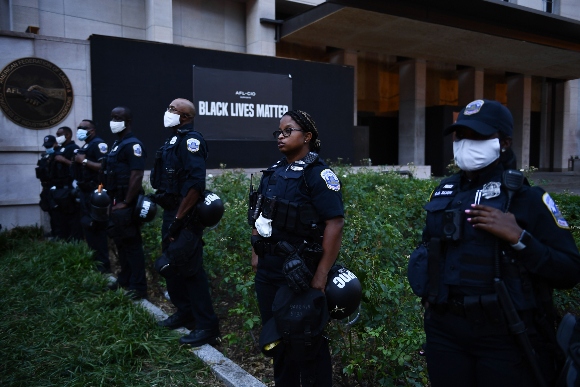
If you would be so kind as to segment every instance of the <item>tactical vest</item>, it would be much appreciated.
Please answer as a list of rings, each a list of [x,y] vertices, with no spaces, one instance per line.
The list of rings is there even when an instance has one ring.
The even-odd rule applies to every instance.
[[[151,172],[150,181],[153,188],[167,194],[180,195],[182,187],[186,178],[184,169],[179,157],[179,147],[182,141],[192,138],[197,138],[195,134],[200,135],[199,133],[192,130],[183,133],[179,132],[166,141],[164,145],[156,152],[154,166]]]
[[[466,219],[465,210],[479,199],[480,204],[496,208],[504,212],[507,204],[507,191],[498,187],[499,195],[491,198],[479,197],[484,185],[465,191],[459,192],[460,175],[457,174],[445,180],[434,190],[430,202],[423,206],[427,212],[426,230],[431,237],[440,238],[442,242],[441,253],[438,260],[439,274],[437,281],[439,290],[435,303],[445,303],[449,294],[449,286],[453,286],[468,295],[481,295],[495,293],[494,287],[496,251],[500,259],[499,275],[505,283],[517,309],[522,311],[536,306],[527,273],[518,261],[511,258],[512,251],[511,247],[488,232],[475,229]],[[493,181],[501,184],[501,174]],[[457,223],[461,228],[455,231]]]
[[[288,165],[282,160],[262,172],[263,176],[260,187],[263,198],[261,204],[261,212],[264,217],[272,220],[272,238],[282,240],[299,240],[305,237],[317,238],[322,236],[325,224],[319,218],[310,198],[310,190],[306,182],[305,174],[319,161],[318,155],[312,151],[303,159]]]
[[[48,187],[52,186],[52,165],[54,162],[54,154],[49,155],[45,153],[41,157],[38,161],[35,170],[36,176],[41,182],[43,187]]]
[[[61,188],[65,186],[70,186],[71,181],[70,170],[69,166],[65,164],[58,162],[54,161],[52,169],[52,176],[54,181],[53,183],[57,188]],[[64,153],[60,151],[65,149],[64,147],[60,147],[55,151],[55,155],[62,155]]]
[[[72,164],[71,172],[73,179],[77,180],[78,185],[80,189],[86,192],[96,189],[101,180],[100,177],[99,171],[95,171],[76,162]],[[85,154],[91,163],[100,161],[87,156],[95,150],[93,148],[98,146],[98,144],[104,142],[101,138],[95,137],[88,143],[87,143],[76,152],[79,154]]]
[[[128,137],[119,142],[115,141],[111,150],[107,156],[107,167],[106,171],[107,181],[106,187],[110,195],[118,201],[124,200],[129,184],[131,173],[129,164],[118,160],[119,155],[125,146],[132,144],[139,144],[144,150],[142,142],[135,137]]]

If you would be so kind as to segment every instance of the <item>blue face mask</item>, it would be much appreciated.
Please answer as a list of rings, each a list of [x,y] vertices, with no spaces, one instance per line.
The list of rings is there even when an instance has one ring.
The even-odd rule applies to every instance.
[[[78,129],[77,132],[77,139],[80,141],[84,141],[87,139],[88,135],[88,131],[84,129]]]
[[[48,154],[49,155],[54,153],[54,148],[47,148],[46,150],[46,154]]]

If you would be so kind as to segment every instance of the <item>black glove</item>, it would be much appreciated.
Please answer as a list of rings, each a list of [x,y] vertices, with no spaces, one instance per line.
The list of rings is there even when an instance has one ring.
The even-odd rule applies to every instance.
[[[167,238],[177,239],[182,229],[183,229],[184,223],[183,219],[178,219],[176,218],[171,224],[168,229],[168,231],[166,237]]]
[[[313,275],[307,267],[304,261],[299,254],[299,250],[295,249],[291,244],[285,241],[282,241],[277,243],[275,251],[277,255],[284,257],[286,255],[286,260],[283,266],[283,270],[285,274],[289,288],[296,293],[300,293],[309,289],[313,276]]]
[[[150,194],[146,194],[145,197],[146,197],[152,202],[157,204],[156,198],[157,200],[157,195],[153,193],[148,193]]]

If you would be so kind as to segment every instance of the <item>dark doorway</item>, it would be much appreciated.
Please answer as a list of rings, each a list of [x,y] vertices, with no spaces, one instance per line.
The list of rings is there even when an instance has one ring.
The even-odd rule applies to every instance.
[[[398,116],[376,116],[371,113],[359,113],[358,120],[359,125],[369,127],[369,156],[373,165],[398,165]]]

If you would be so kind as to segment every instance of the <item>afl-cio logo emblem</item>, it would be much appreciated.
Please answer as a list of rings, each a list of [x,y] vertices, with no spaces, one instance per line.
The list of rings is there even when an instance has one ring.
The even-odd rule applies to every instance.
[[[73,99],[73,93],[70,81],[64,72],[55,64],[40,58],[27,57],[16,60],[8,64],[0,73],[0,107],[6,116],[17,125],[33,129],[42,129],[55,126],[64,120],[71,110]]]

